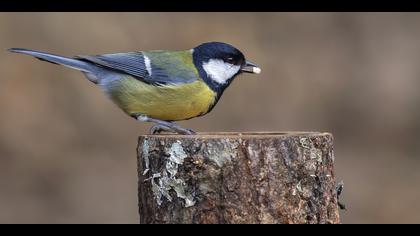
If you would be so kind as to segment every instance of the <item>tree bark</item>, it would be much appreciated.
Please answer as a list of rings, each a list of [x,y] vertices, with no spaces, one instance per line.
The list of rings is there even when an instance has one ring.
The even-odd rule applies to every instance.
[[[308,133],[290,132],[288,133],[203,133],[195,135],[144,135],[139,137],[138,150],[139,203],[140,223],[339,223],[339,212],[335,187],[333,141],[332,135],[328,133]]]

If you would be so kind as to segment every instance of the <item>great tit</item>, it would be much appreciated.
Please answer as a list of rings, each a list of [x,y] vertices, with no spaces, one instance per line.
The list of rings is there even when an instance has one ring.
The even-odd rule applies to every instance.
[[[185,120],[204,115],[210,112],[217,103],[225,90],[231,83],[235,77],[243,72],[259,74],[261,70],[258,66],[245,59],[243,53],[231,45],[220,42],[208,42],[200,45],[190,50],[178,51],[169,51],[159,50],[109,54],[89,56],[84,55],[70,58],[43,52],[18,48],[12,48],[8,51],[31,55],[41,60],[65,66],[83,72],[88,80],[100,86],[107,95],[126,113],[139,121],[156,123],[150,130],[152,134],[164,131],[182,134],[196,134],[192,130],[181,127],[173,121]]]

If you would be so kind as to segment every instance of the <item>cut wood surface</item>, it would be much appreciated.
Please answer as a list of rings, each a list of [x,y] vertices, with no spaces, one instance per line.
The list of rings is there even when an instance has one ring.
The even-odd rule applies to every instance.
[[[139,181],[138,188],[140,223],[339,223],[339,212],[335,187],[333,137],[330,133],[307,132],[288,132],[282,133],[267,132],[263,133],[200,133],[196,135],[144,135],[139,137],[138,148],[138,171]]]

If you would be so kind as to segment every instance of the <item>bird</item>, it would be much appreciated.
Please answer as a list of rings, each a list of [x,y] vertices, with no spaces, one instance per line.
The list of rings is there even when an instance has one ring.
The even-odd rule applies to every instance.
[[[82,72],[89,81],[99,86],[112,101],[128,115],[139,121],[155,123],[148,131],[152,134],[164,132],[169,132],[186,135],[192,135],[197,134],[194,130],[182,127],[175,122],[202,116],[212,111],[226,89],[239,74],[246,73],[260,74],[261,70],[257,65],[246,59],[241,51],[228,43],[218,42],[207,42],[187,50],[154,50],[94,55],[79,55],[72,57],[66,57],[40,51],[20,48],[9,48],[10,52],[30,55],[40,60],[74,69]]]

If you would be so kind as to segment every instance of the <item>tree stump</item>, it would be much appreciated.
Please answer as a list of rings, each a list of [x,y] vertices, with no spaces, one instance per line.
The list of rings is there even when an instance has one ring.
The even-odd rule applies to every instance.
[[[289,132],[287,133],[202,133],[195,135],[144,135],[139,137],[138,150],[138,171],[139,183],[138,188],[140,223],[339,223],[339,212],[335,187],[333,143],[333,136],[328,133],[311,133]]]

